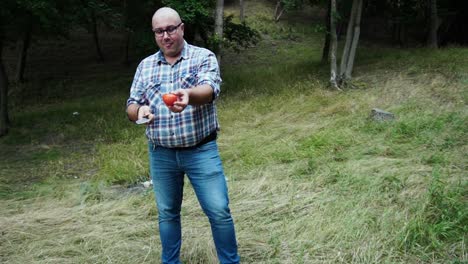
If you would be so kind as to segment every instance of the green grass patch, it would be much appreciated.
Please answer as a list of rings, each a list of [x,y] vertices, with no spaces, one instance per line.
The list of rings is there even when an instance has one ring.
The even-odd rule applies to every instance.
[[[147,145],[147,141],[141,136],[131,144],[119,144],[99,145],[97,152],[98,160],[97,162],[100,169],[97,175],[92,179],[94,180],[114,184],[131,184],[149,180],[149,170]]]
[[[432,178],[428,188],[423,206],[418,208],[414,217],[407,223],[400,240],[401,246],[408,251],[422,251],[429,255],[436,252],[440,255],[441,250],[447,250],[447,242],[463,242],[467,237],[467,231],[468,212],[466,209],[465,199],[467,195],[466,181],[455,184],[448,184],[446,180],[441,179],[441,174],[440,169],[436,168],[432,173]]]

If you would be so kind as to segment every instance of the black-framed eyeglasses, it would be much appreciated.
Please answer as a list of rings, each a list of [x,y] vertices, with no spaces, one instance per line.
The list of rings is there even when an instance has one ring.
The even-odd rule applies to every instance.
[[[165,36],[164,35],[165,31],[168,35],[172,35],[173,34],[177,31],[178,27],[184,22],[180,22],[177,26],[169,26],[165,29],[161,29],[159,28],[153,29],[154,34],[159,37]]]

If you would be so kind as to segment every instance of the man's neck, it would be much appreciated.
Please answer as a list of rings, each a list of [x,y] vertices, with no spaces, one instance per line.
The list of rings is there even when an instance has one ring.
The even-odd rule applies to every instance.
[[[164,57],[168,63],[172,65],[176,62],[178,61],[181,56],[181,53],[180,53],[176,56],[171,56],[171,57],[164,55]]]
[[[186,47],[186,45],[185,40],[182,48],[178,54],[174,56],[169,56],[165,54],[163,54],[164,57],[169,64],[174,65],[181,57],[183,52]]]

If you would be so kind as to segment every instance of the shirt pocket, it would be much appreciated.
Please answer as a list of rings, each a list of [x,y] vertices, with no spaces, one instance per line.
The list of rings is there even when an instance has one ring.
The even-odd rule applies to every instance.
[[[180,88],[183,89],[187,89],[193,87],[197,85],[197,78],[193,75],[187,75],[181,78],[180,79]]]
[[[146,100],[151,104],[152,103],[158,102],[156,101],[159,100],[160,94],[161,84],[160,82],[154,83],[155,82],[150,82],[147,86],[145,90],[145,96]]]

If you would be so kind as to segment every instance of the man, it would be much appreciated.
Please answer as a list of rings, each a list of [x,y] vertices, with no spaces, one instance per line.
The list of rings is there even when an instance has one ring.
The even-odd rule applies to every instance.
[[[152,18],[152,26],[156,42],[160,49],[157,53],[146,58],[139,64],[130,91],[130,96],[127,102],[127,115],[132,122],[146,117],[149,121],[146,130],[149,147],[150,168],[159,216],[159,228],[162,247],[162,263],[181,263],[179,259],[181,243],[181,228],[180,215],[183,192],[184,176],[186,174],[192,185],[200,204],[210,223],[217,253],[220,263],[239,263],[240,259],[238,253],[233,221],[230,213],[227,186],[216,142],[217,132],[219,128],[214,100],[219,96],[221,79],[215,55],[210,50],[190,45],[184,40],[184,26],[176,10],[165,7],[156,11]],[[170,92],[177,96],[177,101],[171,106],[164,105],[161,96]]]

